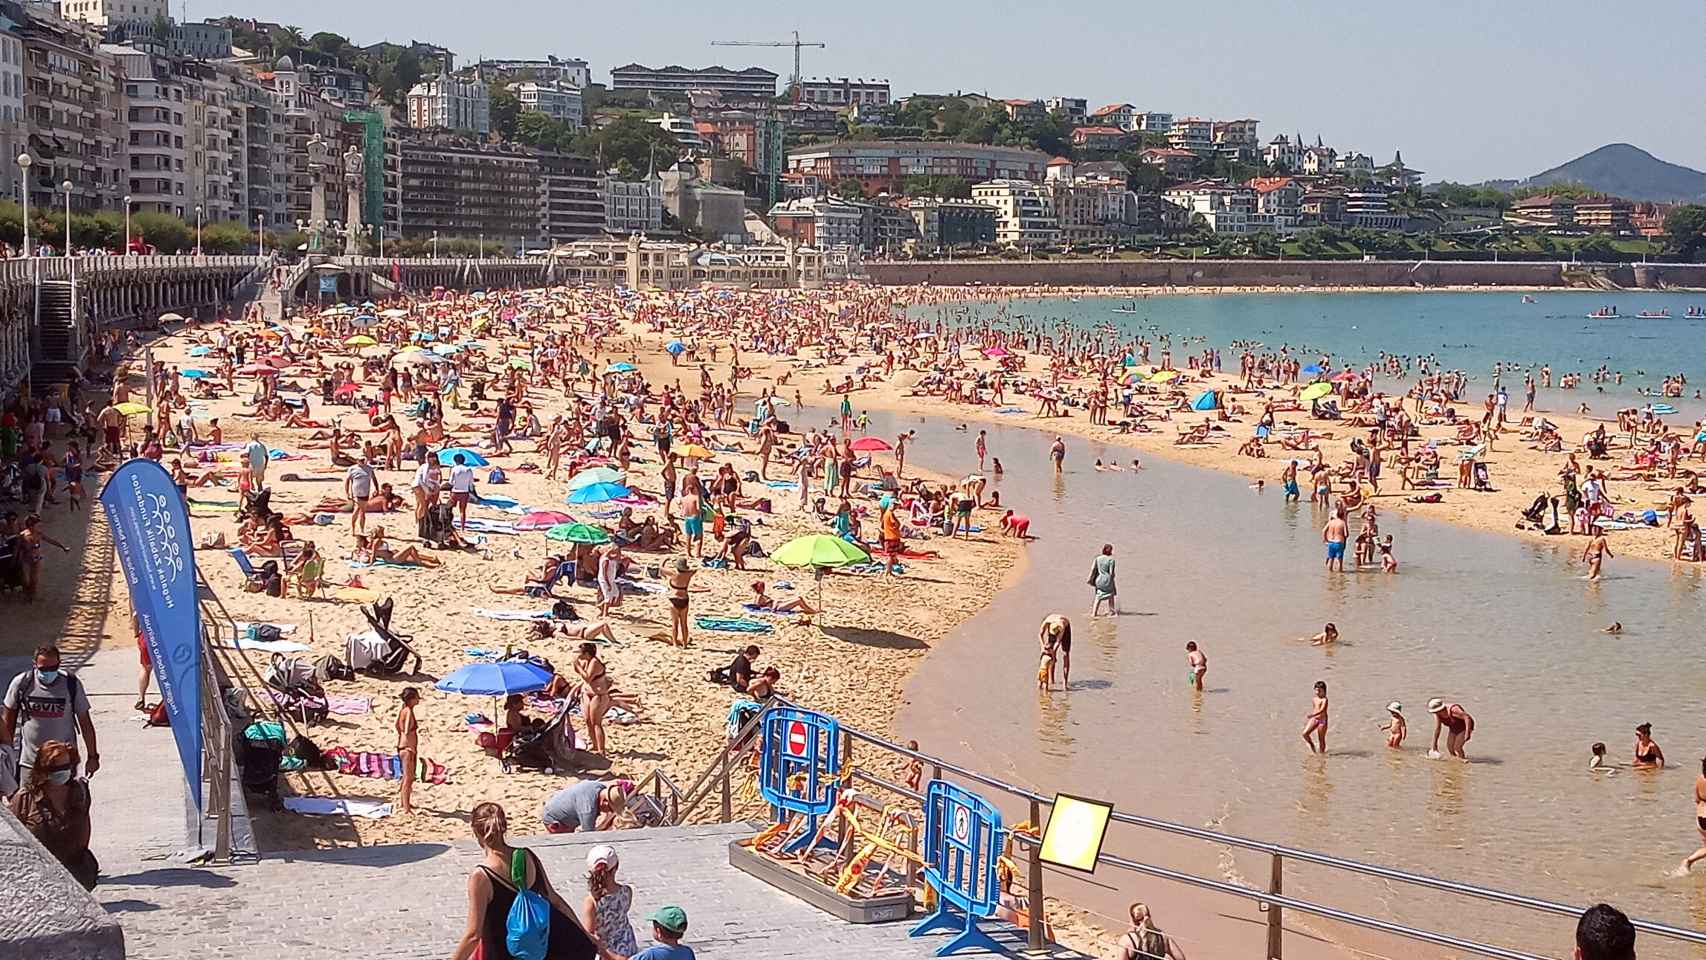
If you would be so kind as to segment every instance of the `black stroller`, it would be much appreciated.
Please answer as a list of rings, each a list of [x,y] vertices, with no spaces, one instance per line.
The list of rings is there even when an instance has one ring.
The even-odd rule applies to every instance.
[[[393,676],[404,672],[404,667],[411,656],[414,661],[413,673],[419,673],[422,666],[422,657],[412,646],[413,635],[396,633],[391,627],[394,599],[387,598],[361,608],[364,616],[374,631],[387,645],[387,649],[365,668],[371,674],[381,676]]]
[[[570,718],[570,712],[579,701],[578,690],[549,721],[516,733],[504,750],[501,761],[506,772],[518,767],[523,769],[566,771],[574,766],[576,737]]]

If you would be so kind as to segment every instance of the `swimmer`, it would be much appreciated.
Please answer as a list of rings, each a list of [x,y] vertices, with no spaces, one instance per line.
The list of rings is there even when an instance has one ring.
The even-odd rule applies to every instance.
[[[1396,700],[1389,703],[1386,708],[1391,716],[1389,721],[1380,728],[1388,733],[1387,747],[1397,749],[1401,747],[1407,733],[1407,723],[1402,714],[1402,703]]]
[[[1261,479],[1257,479],[1251,486],[1258,494],[1262,493],[1265,488],[1265,481]]]
[[[1142,469],[1140,461],[1138,458],[1133,458],[1131,465],[1131,469],[1135,471]]]
[[[1600,771],[1610,771],[1616,768],[1609,762],[1606,755],[1607,748],[1605,742],[1596,742],[1590,746],[1590,755],[1589,770]]]
[[[1379,545],[1381,556],[1381,568],[1384,573],[1396,573],[1398,569],[1398,564],[1392,553],[1393,543],[1393,538],[1392,534],[1387,534]]]
[[[1198,693],[1203,692],[1203,684],[1208,664],[1206,655],[1198,649],[1198,644],[1194,641],[1188,641],[1185,646],[1187,653],[1188,671],[1187,675],[1188,681]]]
[[[1324,646],[1334,645],[1338,640],[1339,636],[1339,630],[1334,623],[1329,622],[1324,625],[1323,631],[1311,637],[1305,638],[1311,645]]]
[[[1310,747],[1312,753],[1324,754],[1326,750],[1326,736],[1328,727],[1329,701],[1327,695],[1327,684],[1323,681],[1317,681],[1314,685],[1314,693],[1311,710],[1306,716],[1306,726],[1302,733],[1302,738]],[[1319,746],[1311,738],[1312,733],[1317,735]]]
[[[1615,621],[1610,625],[1602,629],[1602,633],[1613,635],[1622,634],[1623,627],[1620,621]]]
[[[994,476],[999,477],[1004,475],[1004,468],[997,456],[992,459],[992,471]]]

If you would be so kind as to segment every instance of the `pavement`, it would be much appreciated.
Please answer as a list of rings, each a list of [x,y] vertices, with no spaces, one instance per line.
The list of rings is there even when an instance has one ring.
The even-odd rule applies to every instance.
[[[239,957],[243,960],[302,960],[315,957],[384,956],[391,960],[446,957],[463,929],[466,915],[466,878],[479,861],[478,847],[470,841],[451,844],[425,843],[269,854],[258,862],[234,866],[187,867],[163,863],[140,863],[112,869],[95,892],[108,911],[121,917],[131,960],[170,960]],[[643,947],[650,937],[645,915],[668,902],[682,906],[690,917],[687,941],[703,958],[740,957],[744,960],[796,957],[836,960],[931,957],[950,934],[907,935],[914,921],[864,925],[847,924],[728,866],[729,840],[756,832],[751,825],[731,824],[527,838],[516,842],[537,852],[558,889],[572,905],[582,896],[587,848],[609,842],[621,857],[620,878],[635,889],[631,917]],[[996,939],[1015,953],[1024,946],[1023,930],[992,924]],[[954,956],[990,956],[989,952],[969,950]]]

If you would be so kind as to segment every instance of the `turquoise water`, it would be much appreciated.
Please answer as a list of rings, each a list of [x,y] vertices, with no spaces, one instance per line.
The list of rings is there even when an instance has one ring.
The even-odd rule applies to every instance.
[[[1621,407],[1639,404],[1638,386],[1657,389],[1667,373],[1687,376],[1691,398],[1695,386],[1706,387],[1706,318],[1684,318],[1689,305],[1706,307],[1706,294],[1645,291],[1538,292],[1533,303],[1523,303],[1521,292],[1451,293],[1452,292],[1156,296],[1145,298],[1022,299],[969,307],[978,316],[1005,315],[1053,324],[1064,319],[1086,328],[1110,324],[1126,339],[1159,331],[1174,334],[1174,362],[1183,366],[1182,337],[1202,337],[1221,349],[1225,368],[1237,369],[1232,340],[1258,340],[1271,350],[1289,344],[1294,355],[1332,354],[1337,365],[1363,365],[1383,351],[1404,356],[1435,356],[1446,368],[1467,371],[1475,384],[1489,385],[1495,363],[1526,368],[1550,363],[1555,379],[1568,371],[1584,374],[1582,388],[1542,393],[1540,405],[1551,410],[1587,401],[1595,414],[1613,409],[1586,378],[1602,365],[1625,374],[1623,386],[1606,384],[1603,391]],[[1607,305],[1617,306],[1624,319],[1588,320],[1585,315]],[[916,308],[927,317],[960,315],[966,306]],[[1671,319],[1634,319],[1636,312],[1670,309]],[[1520,397],[1522,374],[1503,380],[1514,397]],[[1135,314],[1113,312],[1133,306]]]

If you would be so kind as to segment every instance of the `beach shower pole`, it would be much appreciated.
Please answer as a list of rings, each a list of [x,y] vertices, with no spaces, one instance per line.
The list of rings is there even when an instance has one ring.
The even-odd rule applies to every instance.
[[[1029,901],[1027,932],[1027,953],[1039,954],[1046,949],[1044,923],[1043,868],[1040,856],[1041,838],[1043,832],[1041,806],[1038,800],[1032,799],[1029,805],[1030,822],[1038,832],[1038,841],[1028,845],[1027,878],[1027,894]]]
[[[1283,930],[1281,909],[1277,903],[1267,903],[1266,907],[1267,913],[1267,960],[1281,960]],[[1271,861],[1270,893],[1278,895],[1283,893],[1283,857],[1277,853],[1272,853]]]

